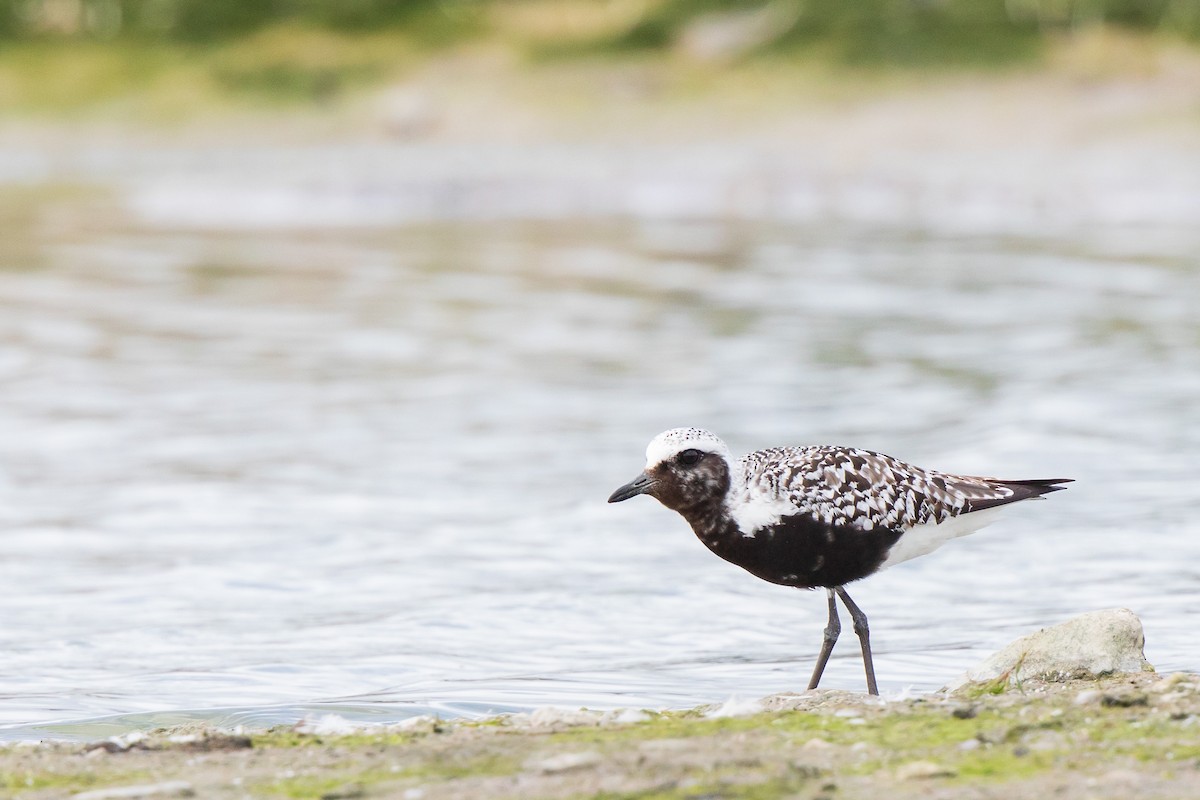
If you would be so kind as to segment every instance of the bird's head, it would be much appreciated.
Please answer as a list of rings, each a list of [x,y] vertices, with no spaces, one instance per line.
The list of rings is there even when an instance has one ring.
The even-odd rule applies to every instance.
[[[646,494],[656,498],[666,507],[679,511],[685,510],[724,496],[730,485],[730,453],[723,441],[710,432],[694,428],[677,428],[661,433],[652,440],[646,449],[646,469],[632,481],[616,490],[609,498],[610,503],[620,502],[640,494]]]

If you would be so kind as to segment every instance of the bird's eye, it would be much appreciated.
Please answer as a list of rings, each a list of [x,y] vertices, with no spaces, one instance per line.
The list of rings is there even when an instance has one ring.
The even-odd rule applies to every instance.
[[[701,451],[694,449],[688,449],[680,452],[676,457],[677,464],[688,467],[693,466],[700,462],[703,456]]]

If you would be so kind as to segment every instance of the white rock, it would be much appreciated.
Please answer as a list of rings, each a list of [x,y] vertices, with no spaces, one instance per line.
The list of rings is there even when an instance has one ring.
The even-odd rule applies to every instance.
[[[601,758],[599,754],[591,751],[564,753],[542,759],[530,761],[526,764],[527,768],[547,774],[554,774],[589,768],[601,764]]]
[[[836,747],[837,746],[821,738],[812,738],[803,744],[801,749],[808,750],[828,750]]]
[[[932,762],[924,761],[915,761],[900,766],[896,771],[896,779],[901,780],[916,780],[951,777],[956,774],[953,770]]]
[[[1074,679],[1088,679],[1115,674],[1154,671],[1143,655],[1144,637],[1142,625],[1137,616],[1127,609],[1112,609],[1086,613],[1065,622],[1018,639],[967,672],[947,688],[952,690],[973,682],[990,682],[1005,676],[1011,685],[1024,680],[1060,681]]]
[[[191,785],[185,781],[170,781],[152,784],[133,785],[92,790],[72,795],[73,800],[126,800],[139,798],[162,797],[191,797],[194,793]]]
[[[294,726],[293,730],[303,734],[332,736],[353,734],[361,731],[371,726],[365,724],[352,722],[337,714],[326,714],[316,719],[306,718],[302,720]]]
[[[431,733],[439,726],[439,721],[437,717],[425,714],[404,719],[392,725],[388,726],[389,730],[420,733]]]
[[[135,730],[122,735],[117,735],[109,738],[110,742],[122,750],[127,750],[131,747],[145,740],[147,736],[144,732]]]
[[[549,706],[544,706],[536,709],[523,720],[529,728],[539,728],[569,727],[582,726],[595,726],[600,725],[603,719],[603,714],[585,709],[571,709]],[[514,719],[525,715],[514,715]]]
[[[795,22],[800,8],[793,3],[774,2],[762,7],[707,14],[692,20],[680,34],[679,46],[690,57],[704,61],[724,61],[740,57],[771,42],[789,30]]]
[[[628,709],[620,709],[605,716],[605,722],[615,724],[631,724],[645,721],[651,718],[649,713],[643,710],[626,708]]]
[[[747,716],[759,713],[765,709],[762,700],[744,700],[735,697],[731,697],[720,706],[709,710],[704,713],[705,718],[719,718],[743,716]]]

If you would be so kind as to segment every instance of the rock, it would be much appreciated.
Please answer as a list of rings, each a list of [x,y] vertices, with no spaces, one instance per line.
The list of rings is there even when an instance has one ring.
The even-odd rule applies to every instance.
[[[954,777],[956,773],[952,770],[932,762],[926,761],[915,761],[900,766],[896,771],[896,779],[901,780],[917,780],[950,777]]]
[[[107,788],[88,791],[72,795],[73,800],[129,800],[139,798],[164,797],[192,797],[194,792],[190,784],[184,781],[169,781],[155,784],[146,784]]]
[[[722,718],[755,715],[764,711],[764,706],[762,700],[747,700],[731,697],[719,706],[710,708],[703,713],[706,718]]]
[[[549,730],[588,726],[600,726],[604,721],[605,713],[581,709],[570,709],[550,706],[540,707],[529,713],[520,713],[511,715],[507,718],[510,725],[517,728]]]
[[[1108,707],[1120,707],[1125,708],[1137,706],[1144,706],[1148,705],[1149,699],[1148,695],[1143,692],[1124,690],[1118,690],[1104,693],[1101,699],[1101,705]]]
[[[972,719],[976,717],[978,712],[977,708],[973,705],[961,705],[952,707],[951,714],[955,719]]]
[[[777,1],[758,8],[744,9],[706,14],[691,21],[680,34],[679,45],[681,50],[693,59],[710,62],[724,62],[736,59],[767,45],[788,32],[796,22],[800,9],[797,4]]]
[[[545,774],[556,774],[591,768],[600,764],[602,760],[598,753],[590,751],[563,753],[541,759],[536,759],[526,763],[525,768]]]
[[[952,691],[971,683],[1003,681],[1012,686],[1024,680],[1061,681],[1076,679],[1093,679],[1120,673],[1133,673],[1154,671],[1143,655],[1144,637],[1142,625],[1137,616],[1127,609],[1112,609],[1086,613],[1065,622],[1018,639],[967,672],[947,688]]]

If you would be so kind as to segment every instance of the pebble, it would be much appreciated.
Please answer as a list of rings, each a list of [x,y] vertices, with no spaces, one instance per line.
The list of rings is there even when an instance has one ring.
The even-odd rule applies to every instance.
[[[599,726],[603,720],[603,714],[582,709],[567,709],[547,706],[538,708],[528,714],[514,714],[509,719],[515,725],[538,729],[562,727]]]
[[[722,718],[754,715],[765,711],[762,700],[747,700],[731,697],[718,707],[709,710],[704,713],[705,718]]]
[[[139,798],[164,797],[190,797],[194,795],[191,784],[185,781],[168,781],[163,783],[132,785],[92,790],[72,795],[73,800],[135,800]]]
[[[526,768],[546,774],[556,774],[589,768],[599,765],[602,759],[598,753],[590,751],[564,753],[538,760],[534,760],[526,764]]]
[[[929,761],[915,761],[903,765],[896,770],[896,779],[901,780],[917,780],[952,777],[956,774],[953,770]]]

